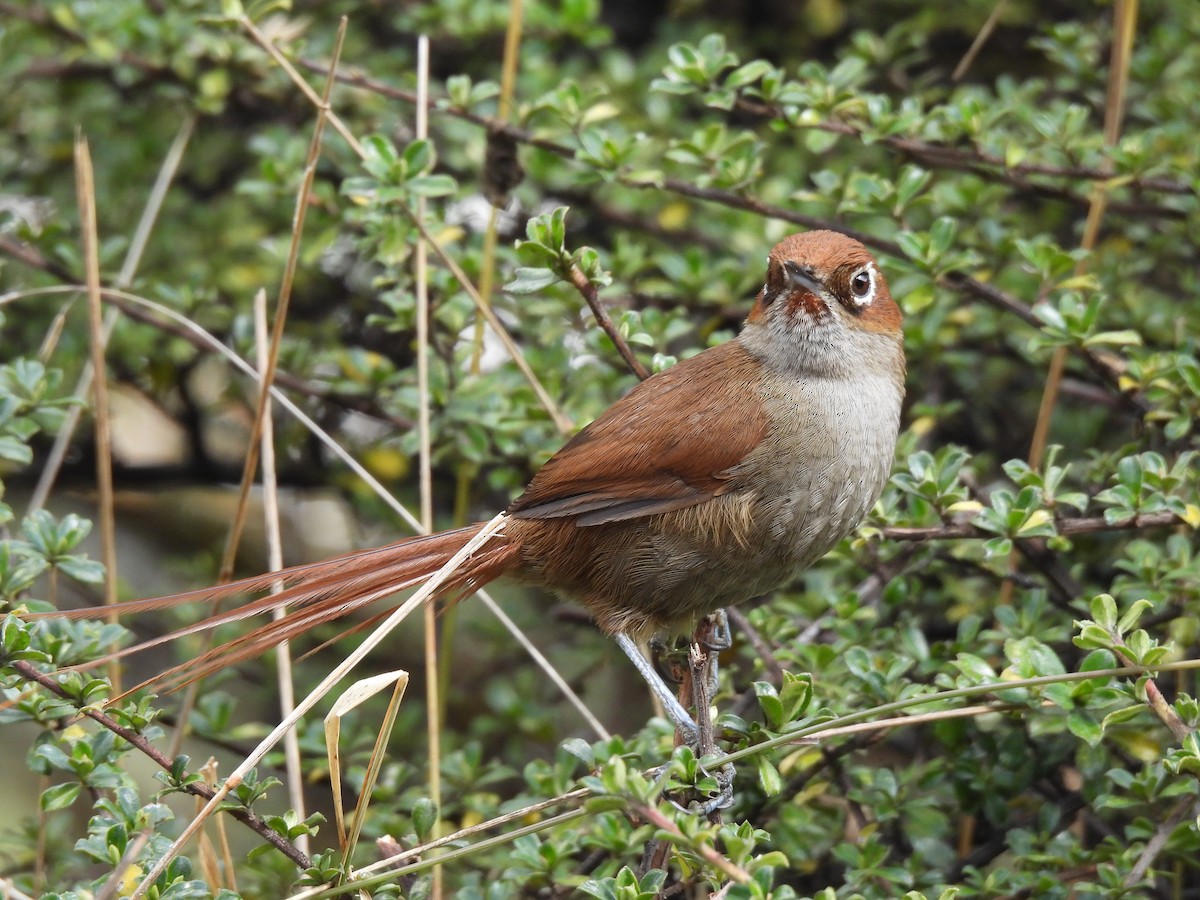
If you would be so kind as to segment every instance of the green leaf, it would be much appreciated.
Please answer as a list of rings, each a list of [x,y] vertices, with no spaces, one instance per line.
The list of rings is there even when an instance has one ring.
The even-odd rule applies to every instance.
[[[424,172],[433,166],[435,159],[433,145],[427,140],[416,140],[409,144],[405,149],[402,156],[407,172],[411,174]]]
[[[807,149],[816,154],[823,154],[830,150],[838,142],[839,136],[836,132],[814,129],[807,130],[804,134],[804,142]]]
[[[1065,669],[1061,661],[1052,648],[1032,637],[1006,640],[1004,647],[1005,654],[1012,663],[1015,670],[1021,678],[1030,678],[1048,675],[1065,674]]]
[[[1103,731],[1101,724],[1096,722],[1091,716],[1081,710],[1072,710],[1068,713],[1067,720],[1068,728],[1072,733],[1092,746],[1098,745],[1102,739]]]
[[[579,738],[569,738],[561,744],[561,748],[570,755],[581,761],[589,771],[595,768],[595,757],[591,745]]]
[[[779,698],[781,705],[782,722],[787,723],[795,721],[805,713],[812,699],[812,676],[807,673],[797,675],[786,671],[783,674],[783,685],[779,692]]]
[[[1144,598],[1135,601],[1120,619],[1116,626],[1119,633],[1124,634],[1134,628],[1144,612],[1153,608],[1153,604],[1148,600]]]
[[[516,294],[524,294],[537,292],[561,280],[557,274],[548,268],[518,267],[512,280],[503,286],[505,292]]]
[[[40,808],[46,812],[63,809],[72,805],[82,790],[82,784],[76,781],[55,785],[42,792],[40,799]]]
[[[778,795],[783,790],[783,780],[774,764],[764,755],[758,755],[756,763],[759,784],[765,796],[770,797]]]
[[[768,682],[762,681],[755,681],[753,686],[759,705],[763,712],[767,723],[772,729],[779,729],[784,722],[783,705],[774,686]]]
[[[757,59],[746,63],[735,69],[726,76],[724,84],[728,87],[737,88],[743,87],[757,81],[765,75],[776,68],[768,61],[761,59]]]
[[[442,174],[432,174],[419,176],[408,179],[404,184],[408,191],[418,196],[429,197],[438,197],[453,194],[457,189],[457,183],[451,176]]]
[[[429,798],[421,797],[414,803],[411,818],[414,831],[420,841],[428,840],[437,822],[438,812],[436,805]]]
[[[1116,628],[1118,613],[1116,603],[1113,597],[1108,594],[1100,594],[1093,598],[1090,607],[1093,620],[1105,630],[1110,631]]]

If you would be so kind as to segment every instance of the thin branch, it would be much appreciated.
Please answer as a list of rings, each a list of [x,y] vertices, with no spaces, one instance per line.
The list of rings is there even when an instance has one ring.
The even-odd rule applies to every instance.
[[[627,342],[616,327],[600,299],[596,288],[579,268],[572,263],[569,273],[569,281],[584,298],[600,326],[613,342],[618,352],[635,375],[641,380],[645,380],[651,374],[633,353]]]
[[[782,685],[784,672],[784,668],[778,660],[769,644],[752,624],[744,612],[736,607],[728,607],[725,612],[729,619],[747,638],[770,674],[772,683],[778,686]]]
[[[931,166],[958,169],[985,166],[1007,172],[1095,182],[1108,182],[1114,175],[1104,167],[1059,166],[1037,163],[1019,163],[1012,165],[1003,157],[988,153],[976,147],[966,148],[931,143],[911,138],[889,136],[881,138],[877,142],[918,159]],[[810,129],[861,139],[864,130],[852,124],[836,120],[800,125],[789,122],[781,108],[772,105],[739,98],[735,107],[741,112],[781,121],[795,128]],[[1130,178],[1125,184],[1132,189],[1188,196],[1196,192],[1187,182],[1161,177]]]
[[[170,772],[173,767],[173,761],[147,741],[145,737],[120,724],[93,706],[78,707],[78,712],[120,737],[142,753],[165,771]],[[251,810],[227,809],[231,815],[248,826],[266,841],[303,869],[311,867],[311,860],[285,838],[267,826],[263,820]],[[27,661],[15,661],[10,664],[12,668],[28,681],[36,683],[61,698],[74,703],[74,698],[51,676],[40,671]],[[215,792],[201,782],[191,782],[181,786],[180,790],[210,801]]]
[[[667,832],[675,838],[684,842],[698,853],[710,864],[719,869],[732,880],[740,884],[748,883],[751,879],[750,874],[720,853],[711,845],[688,839],[674,822],[656,808],[647,804],[633,803],[631,809],[659,829]]]
[[[1147,702],[1151,709],[1181,743],[1191,735],[1192,730],[1181,718],[1176,710],[1165,698],[1152,677],[1147,677],[1144,686],[1147,697]],[[1117,654],[1127,664],[1132,664],[1133,660],[1124,653]]]
[[[1058,534],[1063,536],[1125,530],[1136,530],[1185,524],[1174,512],[1156,512],[1141,514],[1112,523],[1102,516],[1055,519],[1055,527]],[[887,527],[880,529],[883,536],[890,540],[901,541],[922,541],[954,539],[990,538],[998,536],[993,532],[986,531],[968,522],[935,526],[917,527]]]
[[[1153,676],[1147,675],[1144,684],[1147,705],[1182,745],[1194,730],[1184,722],[1177,711],[1164,697]],[[1130,651],[1122,636],[1115,628],[1111,632],[1114,649],[1119,660],[1126,665],[1135,665],[1135,654]]]

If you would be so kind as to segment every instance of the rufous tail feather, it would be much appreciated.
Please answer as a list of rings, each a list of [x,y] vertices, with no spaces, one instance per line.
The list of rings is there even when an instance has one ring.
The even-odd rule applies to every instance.
[[[138,687],[173,690],[302,635],[317,626],[350,614],[422,582],[440,569],[482,529],[481,522],[461,529],[404,540],[378,548],[352,553],[214,587],[100,607],[28,615],[32,619],[52,617],[94,618],[146,612],[270,590],[281,584],[283,589],[213,615],[196,623],[118,651],[92,663],[96,666],[176,639],[286,607],[285,614],[158,675]],[[521,547],[497,534],[444,581],[432,600],[456,599],[480,588],[516,566]]]

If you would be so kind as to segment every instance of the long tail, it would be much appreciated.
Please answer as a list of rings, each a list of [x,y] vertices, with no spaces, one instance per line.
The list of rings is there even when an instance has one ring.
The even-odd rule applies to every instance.
[[[191,681],[260,654],[323,623],[335,620],[418,584],[437,572],[483,528],[482,522],[459,529],[401,541],[375,549],[361,551],[213,587],[163,597],[138,600],[108,606],[32,615],[28,618],[88,618],[137,613],[270,590],[276,591],[162,636],[115,652],[97,663],[113,660],[192,634],[286,607],[287,613],[155,677],[151,682],[157,689],[173,690]],[[516,567],[521,547],[498,533],[450,574],[434,596],[434,600],[462,597]]]

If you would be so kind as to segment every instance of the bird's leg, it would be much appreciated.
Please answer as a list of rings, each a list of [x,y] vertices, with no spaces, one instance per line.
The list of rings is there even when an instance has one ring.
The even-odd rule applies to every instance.
[[[652,692],[662,704],[667,716],[684,735],[687,742],[691,743],[697,740],[698,734],[696,723],[681,704],[670,687],[665,683],[652,663],[646,658],[633,640],[626,633],[619,633],[614,637],[617,643],[646,682]]]
[[[686,667],[680,674],[682,703],[667,685],[655,665],[646,658],[633,640],[626,634],[620,633],[615,636],[617,642],[662,704],[666,714],[677,727],[677,740],[692,747],[699,759],[717,753],[711,717],[711,700],[717,685],[717,650],[730,645],[728,621],[724,612],[720,612],[704,619],[697,628],[687,654]],[[732,803],[733,766],[727,764],[714,776],[718,783],[717,793],[702,800],[692,798],[685,807],[715,821],[719,821],[719,811]],[[693,719],[684,707],[689,703],[695,706],[697,718]]]

